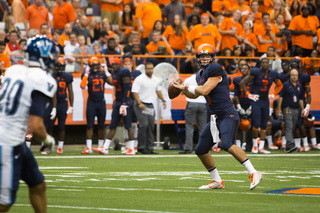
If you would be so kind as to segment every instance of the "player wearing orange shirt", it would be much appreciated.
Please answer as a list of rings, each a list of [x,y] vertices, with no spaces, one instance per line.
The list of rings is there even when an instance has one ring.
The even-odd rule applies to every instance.
[[[34,29],[39,30],[40,32],[40,28],[41,24],[45,23],[49,23],[49,26],[51,26],[51,21],[50,23],[48,9],[42,6],[43,2],[43,0],[35,0],[33,5],[29,6],[26,10],[24,17],[24,23],[27,34],[29,30]]]
[[[57,4],[53,11],[53,26],[55,29],[59,29],[62,30],[67,23],[70,23],[72,27],[76,19],[75,14],[75,12],[73,6],[68,2],[64,2],[64,0],[56,0]]]
[[[296,51],[298,52],[300,48],[302,49],[304,57],[305,56],[310,56],[311,52],[313,48],[313,36],[317,35],[316,30],[316,25],[312,19],[309,15],[311,11],[311,9],[310,5],[306,4],[307,5],[303,5],[301,10],[303,15],[299,15],[293,18],[288,28],[291,31],[292,35],[292,53],[294,57],[296,55]]]
[[[218,30],[222,37],[221,48],[222,50],[227,47],[231,49],[232,52],[233,50],[235,45],[238,45],[240,40],[241,40],[241,36],[240,35],[242,31],[242,27],[239,21],[241,17],[241,11],[238,9],[237,8],[234,12],[232,17],[224,20]]]
[[[268,13],[263,13],[262,16],[262,24],[258,25],[254,30],[254,32],[257,36],[259,45],[258,46],[258,54],[256,55],[260,56],[266,52],[267,52],[268,47],[273,45],[274,41],[276,40],[275,33],[276,30],[274,25],[270,23],[270,14]]]
[[[215,25],[209,24],[209,15],[205,13],[201,15],[201,24],[195,25],[190,31],[187,36],[187,44],[194,47],[194,49],[196,49],[202,44],[207,43],[211,45],[215,48],[216,52],[219,52],[221,48],[220,49],[221,43],[221,36],[216,26]],[[191,45],[193,41],[194,45]]]
[[[122,4],[123,0],[100,0],[101,10],[101,20],[105,19],[106,18],[109,20],[111,25],[114,25],[119,24],[119,12],[121,9],[121,2]]]
[[[150,33],[153,29],[154,23],[158,20],[162,20],[162,13],[158,5],[151,0],[145,0],[147,1],[140,2],[136,9],[136,17],[138,21],[139,27],[139,32],[143,34],[142,35],[141,43],[146,45],[148,42],[148,38]]]
[[[232,14],[232,8],[230,2],[227,0],[216,0],[212,2],[212,11],[215,17],[218,17],[216,16],[221,15],[228,16]]]

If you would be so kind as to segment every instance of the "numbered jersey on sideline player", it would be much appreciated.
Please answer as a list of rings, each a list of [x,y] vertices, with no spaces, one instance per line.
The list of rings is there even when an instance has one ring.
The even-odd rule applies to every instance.
[[[53,97],[56,91],[57,87],[55,79],[47,72],[39,68],[29,68],[23,65],[14,65],[7,69],[0,91],[0,133],[6,133],[1,135],[0,144],[2,146],[8,145],[13,146],[19,145],[25,141],[25,135],[28,130],[28,124],[30,109],[32,102],[32,98],[31,96],[33,91],[38,91],[51,98]]]

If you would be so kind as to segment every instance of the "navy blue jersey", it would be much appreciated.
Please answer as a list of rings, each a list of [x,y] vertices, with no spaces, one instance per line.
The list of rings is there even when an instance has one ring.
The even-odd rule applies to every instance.
[[[289,73],[285,73],[281,72],[283,73],[279,73],[279,79],[281,80],[282,84],[286,82],[288,79],[289,81],[290,75],[289,77]]]
[[[92,71],[88,76],[88,86],[87,84],[88,90],[88,97],[91,101],[96,102],[104,101],[104,94],[105,84],[107,80],[107,77],[105,73],[106,72],[100,71],[96,73],[92,73]],[[83,78],[84,74],[82,74],[81,79]]]
[[[283,88],[280,93],[279,96],[283,98],[282,107],[283,108],[287,107],[297,109],[299,108],[299,100],[303,100],[304,98],[304,93],[301,84],[299,83],[295,86],[289,81],[288,81],[283,84]]]
[[[260,100],[268,100],[268,98],[269,90],[274,80],[279,79],[279,75],[277,71],[273,70],[271,70],[265,75],[260,68],[254,68],[250,71],[250,75],[253,76],[254,76],[253,84],[251,88],[251,93],[254,94],[258,94]]]
[[[209,77],[219,77],[219,75],[222,79],[220,83],[206,96],[205,96],[207,103],[209,106],[209,110],[210,114],[218,114],[219,112],[223,112],[228,108],[233,106],[233,105],[229,97],[229,84],[226,72],[223,69],[220,64],[210,64],[205,70],[201,70],[198,72],[196,76],[196,80],[199,86],[201,86],[205,84]]]
[[[63,72],[61,75],[57,75],[53,74],[53,76],[55,79],[57,83],[58,88],[57,89],[56,97],[57,99],[57,103],[59,103],[67,101],[67,93],[66,91],[69,84],[73,82],[73,77],[71,73],[67,73]]]
[[[115,99],[116,101],[125,102],[124,104],[128,104],[128,105],[133,103],[133,99],[131,97],[131,82],[129,91],[126,91],[125,87],[124,89],[124,84],[122,78],[125,77],[129,77],[131,80],[131,75],[130,71],[126,68],[122,68],[118,71],[112,71],[111,76],[112,74],[112,78],[113,84],[115,87]]]
[[[305,92],[305,88],[306,84],[310,83],[310,75],[306,73],[300,73],[299,71],[298,79],[298,83],[300,83],[302,87],[303,91],[304,92]]]
[[[246,94],[244,93],[242,89],[239,85],[242,79],[243,81],[243,76],[238,76],[240,77],[236,77],[233,79],[234,89],[234,95],[238,97],[240,102],[240,104],[243,108],[245,106],[250,106],[251,104],[250,100]],[[251,91],[252,82],[250,82],[246,85],[247,91]]]

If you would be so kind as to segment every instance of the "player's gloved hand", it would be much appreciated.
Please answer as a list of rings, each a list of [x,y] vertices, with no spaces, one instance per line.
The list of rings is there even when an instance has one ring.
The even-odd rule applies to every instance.
[[[248,98],[256,102],[257,101],[259,100],[259,95],[255,94],[253,94],[249,93],[248,96]]]
[[[237,111],[238,111],[240,115],[245,115],[246,113],[244,109],[242,108],[240,104],[237,104]]]
[[[67,111],[66,114],[72,114],[73,112],[73,108],[74,107],[70,106]]]
[[[55,139],[51,136],[48,134],[47,135],[44,141],[43,140],[44,145],[46,145],[48,149],[49,147],[50,151],[54,150],[55,143]]]
[[[50,119],[53,120],[55,119],[57,112],[56,113],[56,108],[52,108],[52,110],[50,114]]]
[[[119,114],[125,116],[127,115],[127,110],[128,106],[126,105],[121,105],[119,110]]]
[[[108,70],[108,68],[106,64],[101,64],[101,67],[102,69],[105,73],[107,77],[111,76],[111,75]]]
[[[85,74],[87,77],[90,73],[90,67],[88,65],[85,69]]]
[[[308,116],[310,109],[310,104],[307,104],[303,111],[303,113],[304,117]]]
[[[252,107],[250,106],[245,112],[246,115],[249,116],[251,115],[252,111]]]
[[[269,94],[271,95],[268,95],[269,100],[271,100],[275,98],[274,94]]]

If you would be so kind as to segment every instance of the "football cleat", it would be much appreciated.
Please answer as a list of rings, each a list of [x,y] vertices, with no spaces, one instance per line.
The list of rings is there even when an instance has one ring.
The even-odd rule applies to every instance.
[[[270,154],[271,152],[266,150],[263,148],[261,149],[260,150],[259,148],[258,153],[263,154]]]
[[[249,178],[251,182],[250,187],[251,191],[252,190],[259,184],[263,177],[261,173],[259,172],[255,172],[257,173],[253,173],[249,175]]]
[[[273,145],[268,146],[268,149],[273,150],[278,150],[278,147],[272,144]]]
[[[220,152],[220,148],[216,147],[213,147],[212,150],[214,153],[219,153]]]
[[[200,189],[223,189],[224,187],[224,183],[223,181],[219,182],[218,182],[214,180],[213,181],[207,184],[208,185],[204,185],[200,187],[198,188]]]
[[[241,147],[245,152],[246,150],[246,143],[242,143],[242,147]]]
[[[130,149],[126,147],[121,153],[122,154],[126,154],[129,150]]]
[[[49,153],[45,150],[43,150],[39,152],[43,155],[48,155]]]
[[[320,144],[315,144],[317,145],[312,145],[311,148],[313,150],[320,150]]]
[[[91,151],[87,146],[84,151],[81,152],[81,154],[91,154],[92,153],[92,149]]]
[[[63,154],[63,152],[62,148],[58,148],[57,150],[57,154]]]
[[[252,149],[252,154],[258,154],[258,147],[257,146],[253,146]]]
[[[136,147],[134,147],[135,154],[136,153],[138,152],[138,148]],[[320,145],[319,148],[320,150]]]
[[[102,149],[103,151],[103,146],[97,148],[93,148],[93,152],[94,151],[98,153],[101,153]]]
[[[129,155],[135,155],[135,153],[134,149],[128,149],[128,151],[124,154]]]
[[[300,147],[298,150],[298,152],[306,152],[310,151],[310,147],[308,146],[304,147]]]

